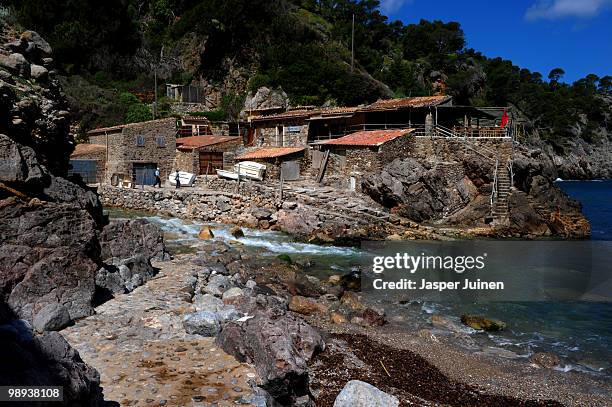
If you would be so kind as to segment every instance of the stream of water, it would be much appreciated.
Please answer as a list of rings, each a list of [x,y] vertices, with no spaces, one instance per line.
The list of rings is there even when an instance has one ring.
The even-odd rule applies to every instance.
[[[552,352],[560,356],[564,362],[556,369],[566,371],[575,370],[597,375],[612,375],[612,303],[573,302],[498,302],[483,304],[427,303],[409,303],[401,306],[388,304],[387,310],[391,317],[404,316],[404,325],[408,331],[430,326],[429,319],[432,313],[445,315],[475,339],[481,346],[513,352],[516,357],[525,358],[535,352]],[[317,245],[295,241],[284,233],[243,228],[245,236],[237,239],[232,236],[228,225],[206,223],[213,226],[214,240],[229,242],[238,240],[246,249],[256,250],[265,255],[276,256],[287,253],[293,260],[308,265],[305,271],[322,279],[333,274],[344,274],[360,264],[360,249]],[[612,181],[599,182],[567,182],[557,183],[569,194],[583,203],[585,215],[591,220],[593,239],[606,240],[612,239]],[[158,216],[140,212],[112,209],[108,211],[110,218],[144,218],[160,226],[164,232],[169,249],[174,252],[197,250],[198,244],[204,244],[197,236],[204,223]],[[503,320],[508,324],[508,330],[493,334],[477,332],[460,324],[459,316],[464,313],[476,313]]]

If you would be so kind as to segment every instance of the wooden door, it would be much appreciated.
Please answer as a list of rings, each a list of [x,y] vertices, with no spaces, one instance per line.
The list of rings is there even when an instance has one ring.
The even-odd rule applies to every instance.
[[[200,170],[200,175],[206,174],[208,169],[208,174],[215,174],[215,169],[223,169],[223,152],[200,152],[199,158]]]

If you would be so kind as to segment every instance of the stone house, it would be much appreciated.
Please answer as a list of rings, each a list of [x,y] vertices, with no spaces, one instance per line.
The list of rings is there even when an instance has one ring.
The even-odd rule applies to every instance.
[[[236,157],[236,161],[254,161],[266,165],[265,178],[269,180],[279,180],[282,172],[283,179],[287,181],[300,179],[298,178],[308,170],[308,164],[305,147],[264,147],[244,153]]]
[[[105,182],[115,182],[128,179],[138,185],[152,185],[154,181],[154,174],[155,168],[159,167],[162,180],[166,180],[172,169],[175,157],[177,125],[175,118],[169,118],[137,123],[127,124],[92,130],[88,132],[89,144],[101,146],[105,149],[105,162],[104,175],[100,178]]]
[[[318,170],[324,161],[329,150],[329,156],[325,169],[326,177],[340,178],[347,181],[352,177],[357,177],[361,174],[380,171],[385,165],[396,159],[410,156],[414,148],[415,138],[410,135],[413,129],[389,129],[387,130],[373,130],[356,132],[336,139],[320,142],[313,146],[312,159],[313,170]]]
[[[200,175],[207,174],[215,174],[215,169],[228,169],[232,167],[234,163],[235,152],[242,144],[242,140],[240,137],[228,136],[197,136],[177,138],[176,142],[177,148],[174,168],[184,171]]]
[[[251,118],[250,123],[253,131],[249,132],[245,143],[247,146],[266,147],[289,147],[306,146],[308,138],[308,119],[315,110],[308,108],[302,108],[274,114],[258,116]]]

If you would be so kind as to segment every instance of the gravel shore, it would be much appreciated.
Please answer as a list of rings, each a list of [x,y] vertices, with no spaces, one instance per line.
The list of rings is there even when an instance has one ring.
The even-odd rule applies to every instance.
[[[402,332],[389,332],[385,327],[373,328],[364,328],[349,324],[337,325],[319,318],[308,318],[309,323],[327,333],[331,342],[343,341],[352,347],[369,350],[360,354],[373,361],[366,370],[375,370],[374,377],[382,378],[381,389],[400,396],[407,390],[412,396],[421,396],[420,402],[399,397],[407,405],[489,406],[577,406],[602,407],[612,405],[612,386],[609,380],[592,377],[585,374],[570,372],[566,373],[540,367],[520,361],[512,360],[479,352],[470,352],[422,331],[413,334]],[[477,397],[469,398],[473,393],[479,393]],[[382,357],[389,361],[381,364]],[[342,365],[337,360],[335,365]],[[394,359],[400,358],[398,364]]]

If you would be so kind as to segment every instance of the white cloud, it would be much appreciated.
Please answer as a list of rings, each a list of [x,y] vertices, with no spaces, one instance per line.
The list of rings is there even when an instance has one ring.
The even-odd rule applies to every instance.
[[[413,0],[381,0],[380,4],[380,8],[383,13],[383,14],[387,15],[394,12],[398,11],[404,4],[413,2],[411,1]]]
[[[535,4],[528,8],[525,14],[526,20],[548,19],[552,20],[569,17],[586,18],[594,17],[598,15],[605,9],[612,6],[612,0],[536,0]]]

